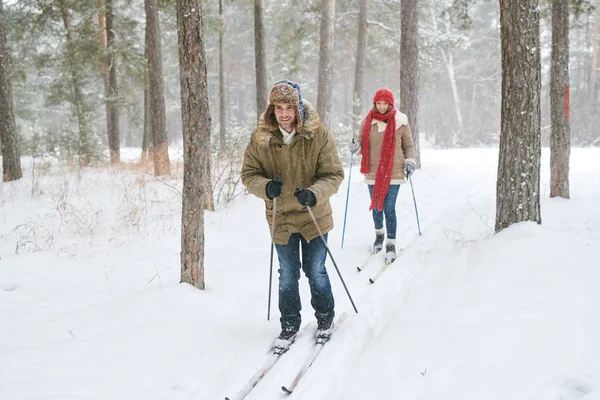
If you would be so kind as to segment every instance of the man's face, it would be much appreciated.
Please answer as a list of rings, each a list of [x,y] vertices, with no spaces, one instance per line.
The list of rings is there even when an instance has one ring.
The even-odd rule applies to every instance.
[[[295,118],[296,116],[296,106],[289,104],[275,104],[274,108],[276,119],[279,125],[288,132],[291,132],[294,128],[296,124]]]
[[[385,114],[389,106],[389,103],[382,101],[377,101],[376,104],[377,111],[381,114]]]

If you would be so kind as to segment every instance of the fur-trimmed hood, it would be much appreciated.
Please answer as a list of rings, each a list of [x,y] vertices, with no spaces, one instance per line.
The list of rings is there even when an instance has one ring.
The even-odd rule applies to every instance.
[[[276,119],[273,104],[269,104],[266,109],[260,117],[257,130],[253,136],[253,142],[264,148],[268,147],[271,139],[275,133],[279,132],[279,126]],[[314,138],[316,131],[320,125],[320,120],[316,110],[308,101],[303,100],[304,112],[305,119],[303,124],[301,124],[299,129],[296,130],[296,134],[309,138]]]

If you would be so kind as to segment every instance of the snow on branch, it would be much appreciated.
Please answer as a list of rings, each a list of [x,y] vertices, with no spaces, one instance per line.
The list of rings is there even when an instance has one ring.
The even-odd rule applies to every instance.
[[[376,26],[384,30],[386,30],[392,32],[396,32],[396,29],[391,28],[379,22],[373,21],[368,20],[366,24]]]

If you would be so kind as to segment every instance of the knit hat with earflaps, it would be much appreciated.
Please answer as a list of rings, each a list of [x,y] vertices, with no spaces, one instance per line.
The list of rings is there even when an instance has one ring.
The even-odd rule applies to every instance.
[[[269,97],[269,104],[268,104],[264,114],[265,122],[275,127],[278,127],[274,112],[274,108],[275,104],[290,104],[295,106],[296,110],[296,132],[301,132],[305,118],[304,105],[299,85],[295,82],[288,80],[282,80],[275,83],[270,92]]]
[[[394,98],[393,94],[391,90],[387,88],[382,88],[378,90],[377,91],[373,99],[373,104],[374,104],[379,101],[383,101],[388,103],[393,106],[394,104]]]

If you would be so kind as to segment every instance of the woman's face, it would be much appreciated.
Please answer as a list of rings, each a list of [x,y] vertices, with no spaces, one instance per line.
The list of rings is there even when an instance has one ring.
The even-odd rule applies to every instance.
[[[377,110],[380,114],[384,114],[387,112],[389,105],[389,103],[382,101],[377,101],[375,105]]]

